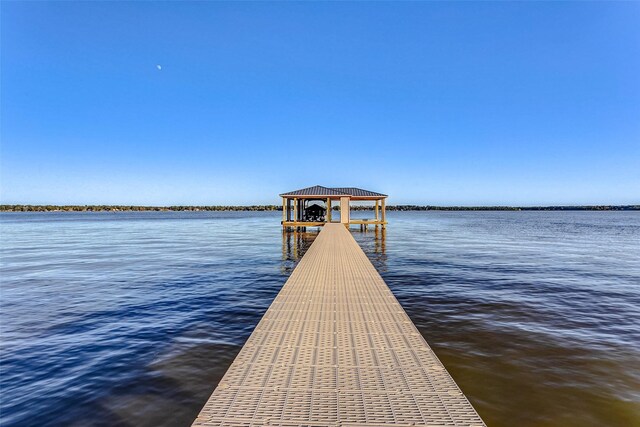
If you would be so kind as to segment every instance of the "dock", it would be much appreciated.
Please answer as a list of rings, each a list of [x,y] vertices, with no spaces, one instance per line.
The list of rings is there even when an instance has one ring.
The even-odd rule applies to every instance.
[[[304,230],[308,227],[315,227],[322,226],[327,223],[336,222],[348,225],[359,225],[361,229],[366,230],[368,226],[385,228],[387,223],[386,218],[386,194],[354,187],[328,187],[316,185],[311,187],[295,190],[280,194],[282,201],[282,225],[285,230]],[[352,202],[360,205],[369,204],[374,214],[374,218],[351,218],[351,206]],[[340,217],[334,219],[334,214]],[[333,208],[332,203],[337,203]]]
[[[441,363],[348,230],[343,224],[326,223],[257,326],[194,422],[193,426],[230,426],[238,427],[267,426],[334,426],[351,427],[374,426],[378,427],[419,426],[486,426],[482,420]]]

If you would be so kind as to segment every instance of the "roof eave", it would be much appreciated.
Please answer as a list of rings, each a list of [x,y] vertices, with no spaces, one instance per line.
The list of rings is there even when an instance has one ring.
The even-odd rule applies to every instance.
[[[377,196],[351,196],[351,199],[354,200],[377,200],[384,199],[388,197],[387,195],[381,195]]]
[[[279,197],[287,198],[308,199],[328,199],[326,198],[335,199],[339,199],[345,197],[350,199],[354,201],[363,200],[376,200],[385,199],[389,197],[387,195],[371,196],[362,196],[340,195],[300,195],[284,194],[280,194]]]

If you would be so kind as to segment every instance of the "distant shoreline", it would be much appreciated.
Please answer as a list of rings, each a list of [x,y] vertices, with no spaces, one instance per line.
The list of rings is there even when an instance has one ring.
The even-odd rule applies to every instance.
[[[118,205],[0,205],[0,212],[102,212],[171,211],[177,212],[184,211],[281,211],[282,207],[278,205],[246,205],[227,206],[223,205],[207,206],[140,206]],[[477,206],[473,207],[461,206],[400,205],[399,205],[388,205],[386,211],[640,211],[640,205],[595,205],[573,206],[528,206],[524,207],[510,206]],[[362,211],[373,210],[373,207],[363,206],[351,206],[351,211]],[[339,210],[335,206],[333,210]]]

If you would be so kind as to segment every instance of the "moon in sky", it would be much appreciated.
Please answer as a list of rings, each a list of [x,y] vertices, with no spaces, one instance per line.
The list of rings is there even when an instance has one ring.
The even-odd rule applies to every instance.
[[[162,70],[162,66],[160,65],[156,65],[156,67],[158,70]]]

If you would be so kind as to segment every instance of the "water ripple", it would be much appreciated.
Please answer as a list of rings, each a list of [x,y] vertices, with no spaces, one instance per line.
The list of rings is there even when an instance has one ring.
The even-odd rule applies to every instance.
[[[135,213],[89,213],[1,214],[0,220],[2,244],[0,262],[2,283],[0,303],[2,408],[0,422],[4,426],[174,426],[189,425],[317,233],[281,234],[278,213],[240,212]],[[387,232],[353,232],[359,243],[478,411],[490,426],[640,426],[640,215],[632,212],[391,212]]]

